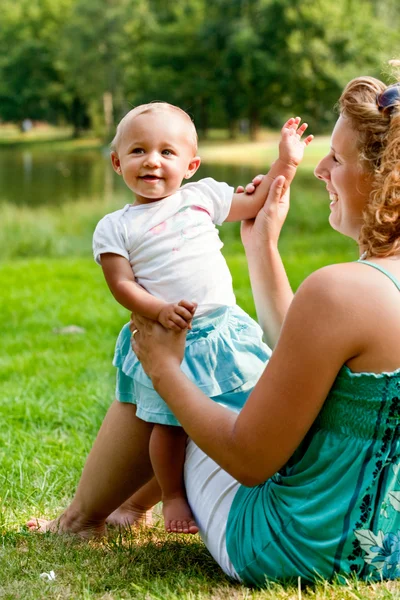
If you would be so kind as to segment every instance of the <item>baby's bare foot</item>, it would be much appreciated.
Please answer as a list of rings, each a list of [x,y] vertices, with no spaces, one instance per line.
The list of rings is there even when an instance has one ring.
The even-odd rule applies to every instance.
[[[102,537],[105,533],[105,527],[104,523],[89,523],[84,521],[78,516],[71,516],[67,511],[54,520],[50,520],[35,518],[31,518],[26,524],[30,531],[34,532],[43,533],[50,532],[60,534],[72,534],[77,535],[83,538],[88,539],[95,537]]]
[[[134,504],[128,500],[124,503],[112,513],[108,517],[106,520],[107,525],[119,527],[144,526],[151,527],[153,524],[153,514],[152,509],[147,509],[138,505]]]
[[[167,498],[163,498],[163,513],[166,531],[172,533],[196,534],[199,530],[195,522],[191,511],[186,499],[180,496],[179,497]]]

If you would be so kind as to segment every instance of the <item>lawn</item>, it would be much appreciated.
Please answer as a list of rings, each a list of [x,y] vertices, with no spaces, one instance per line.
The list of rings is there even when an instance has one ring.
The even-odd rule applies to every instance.
[[[263,591],[251,590],[229,582],[210,557],[197,536],[165,535],[160,523],[153,528],[116,532],[107,539],[87,543],[73,538],[30,534],[23,525],[30,516],[55,516],[71,499],[87,454],[104,415],[113,398],[114,374],[111,362],[116,335],[127,318],[127,312],[115,303],[107,289],[100,270],[90,258],[90,241],[94,225],[105,212],[104,204],[89,201],[54,208],[18,209],[10,205],[0,206],[0,250],[3,260],[0,269],[0,327],[2,343],[0,358],[0,599],[153,599],[274,599],[323,598],[336,600],[360,598],[373,599],[400,597],[400,587],[397,583],[365,584],[350,580],[346,586],[322,581],[309,589],[296,582],[283,585],[271,584]],[[294,187],[292,211],[282,239],[281,251],[294,289],[313,270],[325,264],[357,258],[355,244],[330,231],[327,225],[327,199],[317,182],[311,183],[305,168]],[[239,239],[238,224],[228,224],[222,228],[225,254],[232,272],[238,301],[243,308],[254,315],[245,260]],[[64,328],[72,325],[80,327],[76,333],[65,333]],[[55,579],[50,581],[41,573],[55,572]]]

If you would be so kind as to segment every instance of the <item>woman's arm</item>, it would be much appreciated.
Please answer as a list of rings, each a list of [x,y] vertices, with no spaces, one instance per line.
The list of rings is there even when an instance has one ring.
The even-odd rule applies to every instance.
[[[267,200],[254,221],[247,221],[243,223],[241,233],[248,263],[250,279],[258,320],[263,330],[266,342],[273,348],[277,342],[285,316],[293,298],[293,294],[278,248],[279,236],[289,210],[290,192],[289,187],[284,193],[284,180],[281,176],[272,185]]]
[[[143,319],[134,319],[135,326],[139,331],[135,337],[133,348],[146,371],[152,379],[155,388],[174,413],[187,433],[201,449],[244,485],[253,486],[263,482],[285,464],[304,437],[318,414],[339,370],[344,363],[359,352],[359,328],[353,326],[354,315],[359,313],[358,304],[352,297],[352,292],[343,294],[337,277],[327,268],[311,276],[299,289],[289,309],[278,344],[263,374],[239,416],[206,397],[179,369],[184,349],[184,335],[166,331]]]

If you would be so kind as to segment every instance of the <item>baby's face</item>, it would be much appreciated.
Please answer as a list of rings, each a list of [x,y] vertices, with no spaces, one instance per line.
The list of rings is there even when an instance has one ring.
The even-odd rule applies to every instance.
[[[183,117],[171,110],[147,112],[134,117],[126,124],[115,152],[111,154],[114,169],[123,176],[124,181],[136,196],[137,203],[150,203],[168,197],[178,190],[184,178],[190,178],[197,169],[200,163],[200,158],[196,157],[192,131]]]

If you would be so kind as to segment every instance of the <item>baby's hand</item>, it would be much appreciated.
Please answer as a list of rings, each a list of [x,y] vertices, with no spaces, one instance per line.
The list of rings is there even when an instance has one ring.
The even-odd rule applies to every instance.
[[[178,331],[185,329],[191,329],[191,324],[197,305],[196,303],[182,300],[178,303],[171,303],[164,306],[161,310],[158,316],[158,321],[167,329]]]
[[[309,145],[313,138],[312,134],[308,136],[302,141],[302,136],[308,126],[305,122],[300,126],[301,117],[296,117],[288,120],[284,125],[281,131],[281,139],[279,145],[279,159],[285,164],[296,167],[300,164],[303,158],[305,147]]]
[[[253,178],[251,183],[248,183],[245,187],[240,185],[236,188],[235,192],[238,193],[245,193],[249,195],[252,195],[258,186],[262,181],[264,177],[264,175],[263,174],[259,174]]]

